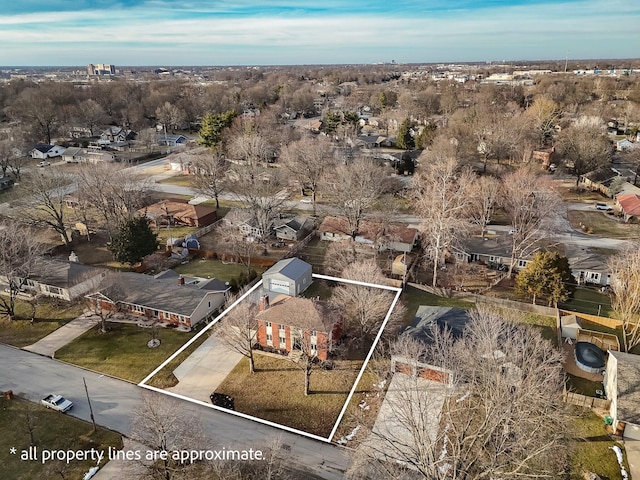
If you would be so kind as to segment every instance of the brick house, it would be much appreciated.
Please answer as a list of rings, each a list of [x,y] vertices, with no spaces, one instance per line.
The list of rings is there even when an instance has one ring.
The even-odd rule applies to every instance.
[[[339,311],[325,302],[317,301],[299,297],[291,297],[283,294],[278,296],[269,304],[268,296],[262,296],[260,304],[260,311],[257,318],[258,324],[256,339],[259,344],[264,347],[271,347],[290,352],[305,350],[308,355],[316,357],[320,360],[325,361],[339,339],[341,334],[342,319]]]
[[[182,225],[196,227],[204,227],[214,223],[217,219],[217,210],[203,205],[192,205],[188,203],[174,199],[169,199],[149,205],[138,212],[150,219],[152,223],[157,226],[170,224],[173,225]]]
[[[118,273],[117,281],[95,293],[85,296],[97,308],[107,311],[116,311],[135,316],[144,317],[190,329],[202,321],[210,317],[224,305],[229,287],[216,279],[193,279],[185,276],[160,274],[155,277],[148,275],[131,272]]]

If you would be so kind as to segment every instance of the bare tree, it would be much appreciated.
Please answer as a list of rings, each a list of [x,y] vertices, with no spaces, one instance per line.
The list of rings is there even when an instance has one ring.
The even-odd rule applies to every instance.
[[[216,208],[219,208],[219,196],[226,191],[225,175],[230,165],[219,152],[214,150],[213,152],[195,155],[192,161],[192,171],[191,183],[194,190],[200,194],[214,198],[216,202]]]
[[[384,191],[384,184],[382,180],[388,176],[388,172],[381,166],[367,159],[357,158],[351,163],[339,165],[327,180],[328,184],[327,189],[330,202],[340,216],[346,220],[350,234],[354,239],[359,232],[361,222],[370,213],[376,202]]]
[[[148,187],[148,179],[116,165],[110,164],[97,164],[87,163],[81,165],[76,174],[79,201],[87,202],[94,208],[111,238],[115,230],[121,221],[131,219],[143,205]]]
[[[41,274],[43,269],[41,255],[44,251],[43,245],[31,229],[24,227],[13,220],[0,224],[0,263],[0,281],[5,284],[8,295],[0,295],[0,313],[6,315],[12,321],[15,317],[15,301],[18,295],[28,284],[30,278],[37,273]]]
[[[105,112],[102,106],[93,99],[88,99],[79,103],[77,107],[78,116],[86,127],[89,129],[91,135],[93,136],[96,129],[100,124],[102,120],[105,116]]]
[[[632,244],[624,250],[609,259],[609,269],[611,273],[612,305],[618,316],[623,323],[622,328],[624,333],[623,338],[624,347],[627,352],[640,343],[640,249],[638,244]]]
[[[562,466],[566,455],[564,446],[568,415],[561,396],[563,387],[562,353],[536,331],[525,325],[508,323],[492,312],[480,311],[474,313],[461,339],[455,341],[445,333],[436,333],[440,343],[425,345],[409,341],[394,350],[411,372],[394,374],[393,387],[387,394],[387,409],[359,450],[364,477],[377,478],[381,475],[398,475],[397,464],[403,465],[406,478],[453,479],[562,478]],[[416,374],[424,370],[439,373],[439,381],[427,380]]]
[[[526,112],[532,123],[536,141],[541,145],[545,145],[549,144],[553,136],[556,125],[560,119],[562,113],[559,106],[551,99],[547,96],[541,95],[536,97],[531,105]]]
[[[66,198],[75,188],[70,177],[59,171],[45,173],[41,172],[33,173],[25,186],[32,195],[23,202],[25,218],[34,225],[47,225],[59,234],[66,247],[70,248],[71,240],[68,233],[66,202]]]
[[[331,300],[345,312],[343,329],[358,340],[363,341],[373,338],[380,328],[393,300],[393,294],[389,291],[374,287],[348,283],[340,283],[334,290]],[[384,285],[387,281],[373,258],[347,265],[343,271],[341,277],[346,279],[359,281],[367,283]],[[386,331],[395,332],[393,325],[397,326],[404,313],[403,306],[397,305]]]
[[[155,112],[156,117],[161,124],[162,124],[166,142],[167,130],[171,128],[173,132],[179,126],[183,120],[184,116],[183,112],[176,106],[168,102],[166,102],[158,107]]]
[[[21,120],[25,126],[29,129],[38,140],[50,144],[52,137],[55,133],[59,123],[59,115],[60,111],[53,99],[52,93],[50,90],[50,85],[43,85],[24,89],[10,106],[9,111],[12,117]]]
[[[554,214],[556,214],[559,203],[559,199],[547,177],[540,176],[533,172],[525,165],[515,171],[504,176],[502,184],[502,193],[500,202],[511,222],[511,256],[508,275],[512,273],[517,259],[525,257],[534,253],[541,247],[540,241],[549,237],[549,233],[554,224]]]
[[[246,268],[249,274],[252,268],[252,259],[257,253],[257,246],[255,242],[247,241],[242,233],[236,226],[226,225],[222,221],[222,225],[216,228],[216,236],[224,247],[224,251],[232,254],[233,260],[243,264]]]
[[[427,257],[432,263],[433,272],[432,285],[437,287],[438,271],[444,263],[445,257],[445,252],[457,248],[458,244],[468,235],[471,225],[469,218],[469,213],[471,201],[471,187],[476,179],[468,169],[461,169],[452,150],[453,146],[441,140],[421,161],[427,166],[415,179],[416,210],[424,220],[421,226],[421,231]]]
[[[132,422],[129,437],[153,451],[162,452],[162,457],[155,460],[147,459],[145,455],[135,467],[137,472],[143,466],[145,479],[167,480],[194,478],[190,472],[198,467],[198,464],[181,463],[172,456],[176,452],[193,449],[193,445],[202,444],[206,440],[198,418],[184,409],[177,400],[156,392],[144,391],[141,396],[141,403],[132,414]]]
[[[481,234],[484,234],[487,226],[490,222],[493,214],[493,210],[496,205],[499,198],[500,188],[500,181],[494,177],[488,176],[483,176],[471,183],[471,188],[470,215],[472,223],[479,227]]]
[[[120,302],[125,296],[126,293],[121,282],[121,275],[117,272],[112,271],[104,274],[96,288],[97,292],[86,296],[88,309],[90,313],[99,317],[101,324],[100,333],[108,333],[107,321],[113,317],[122,310]]]
[[[569,128],[563,130],[558,137],[557,143],[559,151],[563,155],[565,163],[571,170],[576,177],[576,189],[581,176],[601,166],[605,166],[611,163],[612,155],[611,144],[604,131],[605,122],[599,117],[583,117],[578,118]]]
[[[270,235],[273,222],[282,210],[282,206],[287,197],[286,185],[281,171],[276,168],[269,168],[257,163],[251,163],[244,165],[234,165],[227,176],[228,188],[231,193],[250,210],[252,217],[251,221],[256,226],[256,234],[254,235],[263,246],[266,252],[267,241]]]
[[[258,328],[258,306],[246,300],[237,305],[224,316],[218,323],[212,333],[224,346],[246,357],[249,361],[249,371],[252,375],[255,371],[253,347],[256,341],[256,337]],[[231,297],[226,304],[231,305],[236,299],[236,297]]]
[[[335,167],[335,163],[332,146],[327,137],[304,137],[304,138],[285,147],[281,153],[281,158],[286,168],[290,171],[297,182],[302,194],[304,194],[306,189],[310,190],[312,194],[313,212],[316,213],[316,207],[317,193],[319,189],[326,172]]]

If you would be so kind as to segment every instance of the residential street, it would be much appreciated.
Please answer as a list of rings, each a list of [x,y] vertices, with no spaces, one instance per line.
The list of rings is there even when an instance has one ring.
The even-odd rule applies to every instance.
[[[0,344],[0,387],[0,391],[12,390],[15,394],[36,402],[50,393],[60,393],[75,403],[69,414],[90,421],[90,414],[82,379],[85,377],[95,417],[97,423],[125,434],[129,433],[132,413],[138,404],[142,388],[130,383],[94,373],[35,354]],[[280,435],[283,444],[289,446],[287,462],[323,479],[341,479],[348,462],[346,451],[338,447],[313,440],[185,401],[183,406],[184,410],[194,412],[201,420],[205,430],[213,440],[214,444],[200,448],[261,448]]]

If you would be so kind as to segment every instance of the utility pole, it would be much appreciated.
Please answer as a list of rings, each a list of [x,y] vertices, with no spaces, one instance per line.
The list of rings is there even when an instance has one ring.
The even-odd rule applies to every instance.
[[[91,403],[90,398],[89,396],[86,382],[85,377],[83,377],[83,381],[86,394],[90,410],[90,416],[93,426],[93,430],[95,433],[97,429],[95,421]]]

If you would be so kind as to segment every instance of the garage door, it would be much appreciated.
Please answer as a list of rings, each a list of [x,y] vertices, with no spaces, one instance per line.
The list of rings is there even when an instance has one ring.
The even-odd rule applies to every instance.
[[[270,291],[275,292],[288,294],[289,292],[289,282],[280,281],[271,279],[273,280],[270,280],[269,289]]]
[[[640,425],[631,424],[627,423],[624,432],[623,436],[625,439],[640,440]]]

